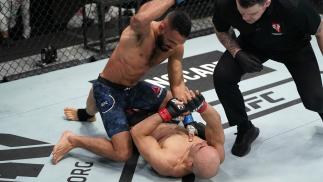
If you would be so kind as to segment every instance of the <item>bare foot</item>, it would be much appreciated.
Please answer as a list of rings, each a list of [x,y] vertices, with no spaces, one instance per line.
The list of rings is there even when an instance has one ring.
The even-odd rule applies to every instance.
[[[66,119],[72,121],[80,121],[78,117],[77,112],[78,109],[70,107],[66,107],[65,109],[64,107],[64,114]],[[88,119],[87,121],[92,122],[94,122],[96,120],[95,116],[93,117]]]
[[[73,136],[77,136],[75,134],[70,131],[65,131],[62,135],[60,139],[56,145],[54,147],[52,153],[53,157],[52,158],[52,162],[53,164],[57,164],[64,156],[67,153],[75,147],[70,143],[69,138],[69,137]]]

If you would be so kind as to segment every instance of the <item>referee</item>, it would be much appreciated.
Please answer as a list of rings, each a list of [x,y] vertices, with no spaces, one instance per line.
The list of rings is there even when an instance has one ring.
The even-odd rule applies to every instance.
[[[262,64],[269,59],[283,63],[287,68],[294,80],[299,94],[305,107],[310,110],[317,112],[323,120],[323,96],[322,81],[316,57],[310,43],[311,35],[315,35],[321,52],[323,54],[323,24],[320,16],[311,6],[307,0],[215,0],[214,9],[213,22],[216,34],[219,40],[223,45],[227,49],[219,61],[213,75],[215,89],[220,101],[223,106],[230,125],[237,125],[237,136],[231,151],[234,155],[242,157],[248,154],[251,148],[251,143],[256,139],[259,134],[259,129],[253,125],[249,119],[245,110],[244,100],[238,85],[243,74],[262,71]],[[236,28],[240,33],[237,39],[231,29]],[[322,60],[322,54],[319,56]]]

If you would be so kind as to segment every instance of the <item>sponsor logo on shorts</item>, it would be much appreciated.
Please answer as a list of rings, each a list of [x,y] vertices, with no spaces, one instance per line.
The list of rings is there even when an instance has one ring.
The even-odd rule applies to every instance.
[[[157,95],[161,92],[161,88],[153,85],[152,88],[153,92]]]
[[[115,100],[110,94],[107,99],[108,100],[106,100],[102,102],[101,102],[100,106],[101,106],[102,113],[106,113],[108,112],[114,107],[115,103]]]
[[[158,98],[161,96],[162,92],[163,89],[160,87],[153,85],[151,86],[153,87],[151,87],[155,95],[157,95],[157,99]]]

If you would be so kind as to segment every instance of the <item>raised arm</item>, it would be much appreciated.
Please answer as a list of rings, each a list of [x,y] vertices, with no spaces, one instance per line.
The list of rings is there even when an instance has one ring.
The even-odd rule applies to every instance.
[[[152,135],[153,131],[163,122],[168,122],[171,118],[176,117],[183,113],[185,110],[184,105],[180,104],[177,100],[170,100],[165,108],[161,109],[159,112],[148,117],[133,127],[130,131],[134,142],[143,158],[159,173],[162,175],[170,175],[170,171],[172,171],[173,166],[169,166],[172,164],[169,164],[167,158],[170,155],[165,155],[163,150],[157,141]]]
[[[317,32],[316,35],[317,42],[321,51],[322,56],[323,54],[323,21],[321,18],[321,22],[320,24]]]
[[[206,123],[205,134],[206,140],[210,146],[213,146],[217,151],[220,157],[220,161],[223,162],[224,158],[224,134],[223,130],[220,116],[216,110],[210,105],[205,101],[204,96],[197,92],[190,91],[190,94],[192,98],[186,105],[186,107],[190,112],[195,111],[199,112],[201,116]]]
[[[175,49],[174,54],[169,57],[167,65],[168,67],[168,73],[170,85],[170,87],[173,97],[178,99],[184,102],[185,103],[187,102],[186,93],[186,87],[184,82],[182,66],[182,61],[183,57],[184,47],[183,45],[177,45],[179,46]]]
[[[220,115],[218,113],[209,103],[205,111],[201,113],[201,116],[206,123],[205,133],[206,137],[206,142],[207,140],[208,144],[214,147],[215,147],[218,152],[220,157],[221,163],[224,161],[225,154],[224,149],[224,132],[222,126]]]
[[[165,159],[165,155],[163,155],[163,152],[161,147],[157,141],[151,134],[159,125],[163,121],[159,114],[156,113],[148,117],[141,122],[134,126],[130,131],[134,142],[139,152],[146,161],[158,172],[162,175],[164,175],[162,171],[168,171],[169,166],[168,165]]]
[[[131,18],[130,25],[133,30],[138,34],[143,36],[149,33],[150,28],[149,27],[151,22],[162,16],[175,2],[175,0],[152,0],[142,5],[138,12]]]

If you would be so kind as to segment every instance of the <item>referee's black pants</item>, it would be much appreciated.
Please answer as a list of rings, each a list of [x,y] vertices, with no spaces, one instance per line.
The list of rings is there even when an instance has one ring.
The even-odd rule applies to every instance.
[[[318,112],[323,120],[323,92],[321,75],[315,55],[310,43],[309,42],[306,46],[292,53],[274,54],[269,53],[265,54],[259,51],[243,48],[252,53],[260,58],[263,63],[269,59],[283,63],[286,66],[295,82],[298,92],[305,107],[310,110]],[[238,84],[240,81],[243,74],[245,74],[239,65],[227,50],[222,56],[214,70],[213,79],[215,89],[219,99],[224,108],[227,117],[231,127],[235,125],[242,126],[245,124],[250,123],[247,115],[243,97],[239,88]]]

